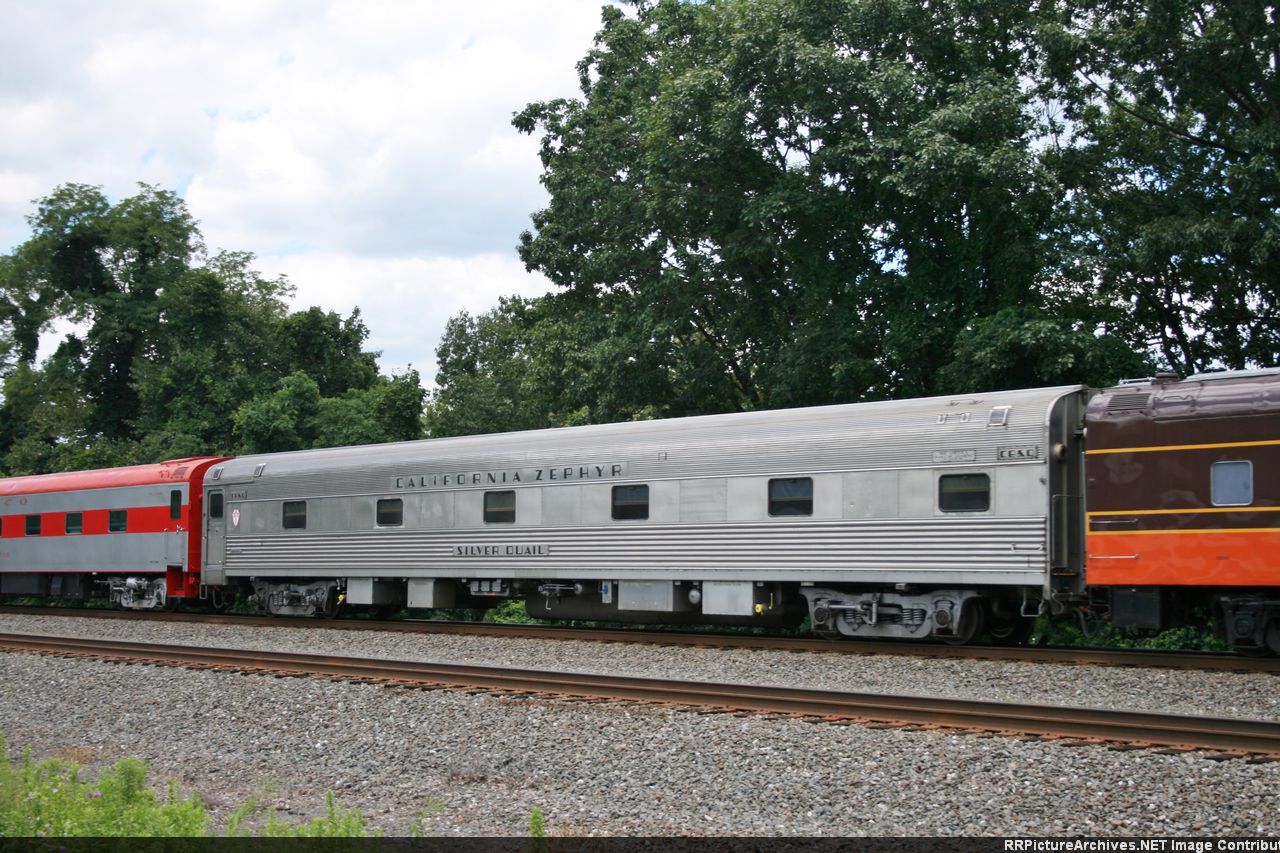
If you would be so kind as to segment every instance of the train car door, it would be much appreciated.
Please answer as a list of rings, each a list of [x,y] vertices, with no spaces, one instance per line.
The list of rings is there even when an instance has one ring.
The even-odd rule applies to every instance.
[[[167,566],[183,568],[186,564],[186,534],[181,523],[182,516],[183,496],[182,489],[171,489],[169,493],[169,521],[165,528],[165,558]]]
[[[1092,392],[1083,391],[1064,396],[1053,405],[1049,421],[1049,462],[1048,469],[1051,500],[1049,522],[1049,552],[1053,592],[1080,593],[1084,587],[1084,509],[1083,488],[1084,484],[1082,440],[1084,409]]]
[[[203,582],[208,585],[223,585],[225,581],[225,567],[224,563],[225,545],[225,497],[223,488],[207,490],[205,504],[204,554]]]

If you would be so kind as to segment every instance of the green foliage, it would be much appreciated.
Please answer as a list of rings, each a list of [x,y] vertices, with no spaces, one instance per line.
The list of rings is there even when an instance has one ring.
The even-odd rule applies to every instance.
[[[260,453],[294,449],[362,444],[417,439],[421,433],[420,421],[424,395],[415,371],[391,378],[377,377],[370,388],[349,390],[339,397],[322,397],[319,386],[309,374],[299,371],[283,379],[273,394],[256,398],[242,405],[235,413],[234,431],[237,447],[247,453]]]
[[[417,609],[410,611],[414,617],[435,621],[481,622],[489,611],[481,608],[433,608],[431,609]]]
[[[960,392],[970,392],[1078,383],[1088,380],[1109,385],[1123,378],[1151,375],[1153,366],[1148,360],[1113,336],[1097,337],[1082,322],[1049,315],[1041,310],[1005,307],[992,316],[976,320],[956,336],[953,361],[942,369],[941,376],[946,386]]]
[[[1188,372],[1214,365],[1274,364],[1280,351],[1280,320],[1276,297],[1280,287],[1280,72],[1280,19],[1274,5],[1258,0],[1168,0],[1140,5],[1116,0],[1060,0],[1057,13],[1041,30],[1047,76],[1074,136],[1060,159],[1078,187],[1070,208],[1079,270],[1097,303],[1123,316],[1135,335],[1150,341],[1166,365]]]
[[[362,349],[369,332],[360,318],[358,307],[346,320],[331,312],[325,312],[316,306],[291,315],[280,324],[277,346],[278,366],[282,373],[305,371],[315,380],[321,394],[326,397],[338,396],[353,389],[368,389],[378,377],[376,361],[377,353],[367,352]]]
[[[600,300],[677,387],[693,388],[697,408],[737,409],[829,402],[937,392],[939,371],[952,359],[955,338],[971,321],[1010,306],[1052,306],[1062,300],[1049,273],[1057,262],[1056,205],[1064,188],[1031,144],[1041,133],[1036,93],[1018,82],[1034,72],[1035,15],[1019,4],[808,3],[795,0],[703,3],[637,2],[634,14],[607,7],[596,45],[580,64],[581,99],[532,103],[514,119],[518,130],[541,134],[544,177],[552,199],[520,241],[521,258],[570,291]]]
[[[315,434],[314,423],[319,411],[320,395],[317,383],[304,372],[296,372],[282,379],[278,388],[272,395],[257,398],[245,404],[236,412],[234,431],[239,446],[249,453],[273,452],[310,446]]]
[[[485,612],[482,621],[487,623],[510,624],[533,624],[539,621],[529,616],[526,609],[524,599],[514,598],[505,600]]]
[[[1038,620],[1033,636],[1033,644],[1048,646],[1153,649],[1200,651],[1227,651],[1229,646],[1212,629],[1202,624],[1196,624],[1160,631],[1122,630],[1107,623],[1090,624],[1087,633],[1080,623],[1067,619],[1052,620],[1042,617]]]
[[[265,279],[252,269],[253,256],[238,252],[207,253],[194,220],[176,195],[144,184],[137,195],[111,205],[97,188],[70,183],[38,201],[31,217],[32,238],[0,259],[0,376],[4,383],[0,417],[0,472],[19,474],[131,464],[195,455],[290,449],[420,437],[422,396],[416,372],[390,378],[378,376],[375,353],[362,349],[369,333],[356,309],[347,319],[315,307],[290,315],[285,304],[294,289],[284,278]],[[38,335],[59,317],[80,323],[43,364],[35,364]]]
[[[529,819],[529,837],[537,839],[545,838],[546,834],[544,817],[540,808],[534,807],[531,811]]]
[[[100,770],[92,781],[82,781],[87,772],[74,763],[53,758],[36,763],[28,751],[20,759],[10,760],[0,732],[0,837],[200,837],[212,834],[212,822],[201,800],[196,795],[184,796],[176,779],[169,783],[164,798],[146,785],[147,767],[141,760],[122,758],[114,766]],[[265,837],[350,838],[378,837],[381,833],[368,831],[360,811],[339,806],[331,792],[326,794],[324,816],[294,823],[261,806],[256,797],[234,811],[227,821],[226,835],[236,837],[250,836],[250,824],[258,823],[258,834]]]
[[[146,766],[136,759],[121,759],[111,768],[100,771],[93,782],[81,781],[82,771],[73,763],[52,759],[37,764],[27,753],[21,760],[12,762],[5,757],[0,766],[0,836],[14,837],[57,836],[127,836],[132,837],[203,836],[209,833],[210,820],[200,800],[194,796],[184,798],[176,782],[171,782],[163,801],[152,788],[145,788]]]
[[[530,104],[513,118],[516,129],[537,137],[549,201],[520,240],[521,258],[561,287],[552,297],[504,303],[488,315],[456,317],[440,349],[439,391],[429,407],[430,431],[439,435],[1060,383],[1102,384],[1168,366],[1184,371],[1275,363],[1280,356],[1280,172],[1276,10],[1259,0],[1136,4],[1113,0],[1053,0],[1047,3],[760,0],[633,0],[605,8],[596,43],[579,64],[579,95]]]
[[[443,800],[436,798],[429,798],[419,812],[410,827],[409,834],[411,838],[423,838],[436,836],[436,821],[445,804]]]
[[[530,429],[649,418],[663,412],[714,409],[709,400],[696,401],[683,396],[632,330],[599,305],[567,292],[530,300],[515,298],[501,299],[499,306],[475,318],[465,312],[450,320],[437,352],[439,388],[426,410],[427,431],[433,437]]]
[[[332,792],[326,792],[325,814],[310,821],[295,823],[277,817],[274,812],[268,814],[265,826],[260,834],[264,837],[285,838],[356,838],[379,837],[381,833],[371,833],[365,828],[363,815],[357,809],[345,809],[338,806]]]
[[[368,388],[347,390],[341,397],[322,397],[316,414],[314,448],[411,440],[422,438],[422,417],[425,394],[416,371],[411,370],[403,374],[390,377],[378,376]]]

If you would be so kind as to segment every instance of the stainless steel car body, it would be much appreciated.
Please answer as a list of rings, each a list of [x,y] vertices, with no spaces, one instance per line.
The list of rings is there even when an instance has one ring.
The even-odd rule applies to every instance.
[[[822,585],[856,584],[1034,588],[1049,593],[1051,569],[1079,572],[1079,471],[1074,462],[1084,388],[1064,387],[601,425],[240,457],[212,467],[205,476],[206,492],[226,496],[223,518],[206,520],[206,583],[236,579],[505,579],[553,582],[583,581],[794,582]],[[939,479],[954,474],[986,474],[990,484],[988,509],[950,513],[939,507]],[[812,515],[770,516],[767,485],[774,478],[812,478]],[[629,483],[649,486],[648,519],[614,520],[611,509],[612,488]],[[514,522],[484,522],[485,492],[514,491]],[[285,529],[284,502],[305,502],[305,528]],[[377,524],[378,501],[401,501],[401,524]]]

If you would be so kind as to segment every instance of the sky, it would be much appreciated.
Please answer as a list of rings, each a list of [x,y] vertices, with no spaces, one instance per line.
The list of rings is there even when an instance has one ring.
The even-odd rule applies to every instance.
[[[112,201],[134,194],[140,181],[179,193],[198,222],[208,248],[253,252],[259,272],[286,276],[297,289],[294,309],[316,305],[345,315],[358,305],[385,373],[416,367],[428,385],[435,377],[435,349],[447,319],[462,310],[484,312],[505,294],[536,295],[552,289],[549,280],[525,270],[514,249],[531,213],[546,204],[535,137],[519,134],[510,124],[512,114],[532,101],[578,96],[576,64],[591,46],[605,0],[355,0],[224,0],[195,2],[0,0],[0,211],[0,253],[8,252],[31,236],[25,219],[36,200],[66,182],[100,185]]]

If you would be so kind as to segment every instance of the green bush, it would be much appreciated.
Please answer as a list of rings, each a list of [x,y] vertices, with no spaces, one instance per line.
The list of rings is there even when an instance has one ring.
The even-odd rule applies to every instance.
[[[1146,631],[1135,629],[1120,629],[1106,623],[1097,623],[1086,633],[1078,622],[1066,619],[1050,620],[1042,616],[1037,622],[1032,641],[1036,645],[1053,646],[1208,651],[1225,651],[1229,646],[1207,626],[1192,625],[1160,631]]]
[[[163,802],[154,789],[144,787],[146,768],[143,762],[129,758],[120,759],[113,767],[101,770],[93,782],[81,781],[81,770],[75,763],[52,759],[36,763],[27,751],[19,761],[9,761],[3,750],[3,739],[0,742],[0,825],[0,837],[73,836],[185,837],[209,835],[211,821],[201,801],[194,796],[184,798],[176,781],[171,782]]]
[[[0,837],[200,837],[212,835],[212,819],[196,794],[184,797],[177,780],[170,781],[164,798],[145,785],[148,771],[143,761],[126,757],[99,771],[91,782],[82,780],[85,770],[75,763],[54,758],[35,763],[28,749],[20,759],[10,760],[0,731]],[[361,812],[340,807],[331,793],[327,793],[325,815],[306,822],[293,823],[251,801],[231,815],[226,834],[244,837],[248,819],[265,814],[257,834],[268,837],[369,838]]]
[[[533,624],[539,621],[529,616],[526,610],[524,598],[512,598],[504,600],[499,604],[485,613],[482,621],[487,623],[510,624]]]

